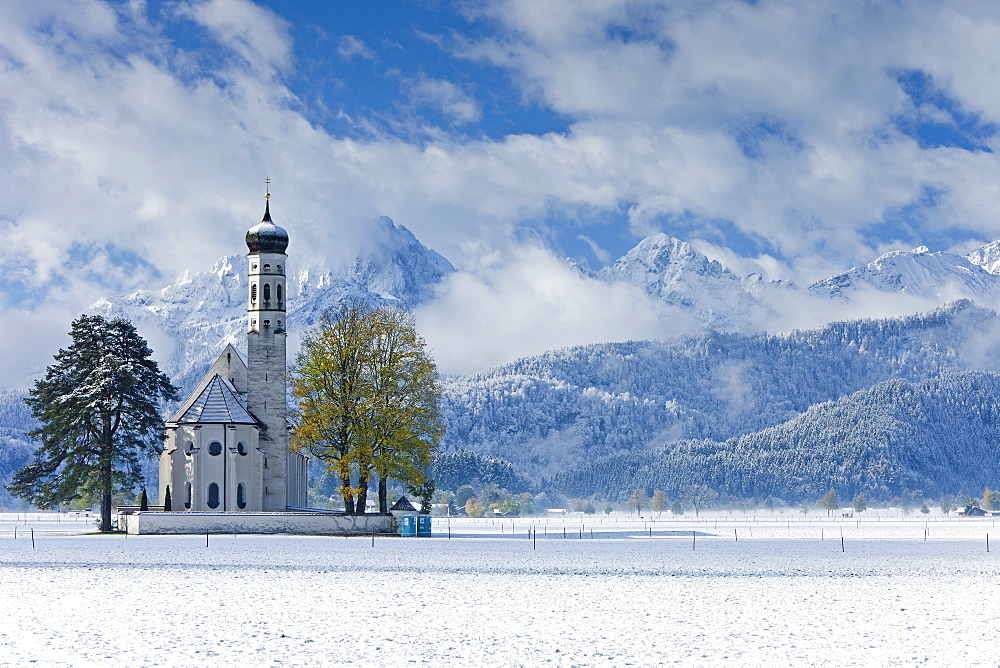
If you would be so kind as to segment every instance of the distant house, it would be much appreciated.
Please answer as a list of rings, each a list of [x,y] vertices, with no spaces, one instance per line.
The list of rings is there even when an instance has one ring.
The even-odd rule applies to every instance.
[[[974,505],[969,505],[964,510],[959,512],[959,516],[976,517],[982,517],[986,516],[990,513],[979,507]]]

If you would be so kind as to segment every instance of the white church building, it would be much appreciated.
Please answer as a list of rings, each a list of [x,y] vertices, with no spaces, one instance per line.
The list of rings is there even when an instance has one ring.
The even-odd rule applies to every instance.
[[[271,220],[268,198],[263,220],[247,232],[248,260],[248,308],[247,359],[231,345],[227,346],[191,394],[167,421],[167,435],[160,461],[160,503],[164,505],[169,487],[171,511],[243,512],[278,511],[307,507],[307,460],[302,454],[290,451],[286,410],[286,281],[288,234]]]
[[[188,398],[166,422],[167,432],[159,463],[159,503],[163,508],[137,512],[132,507],[119,512],[119,527],[133,534],[194,533],[295,533],[306,534],[387,533],[397,530],[392,515],[350,515],[308,508],[307,457],[290,449],[286,401],[287,257],[288,233],[271,220],[268,196],[262,221],[247,232],[248,286],[247,355],[228,344]]]

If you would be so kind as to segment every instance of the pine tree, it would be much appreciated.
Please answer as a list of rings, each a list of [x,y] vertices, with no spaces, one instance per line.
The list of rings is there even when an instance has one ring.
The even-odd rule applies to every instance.
[[[37,507],[48,508],[77,499],[99,497],[101,501],[101,531],[111,531],[112,494],[142,483],[141,460],[158,455],[164,434],[161,401],[177,400],[177,390],[150,357],[151,350],[129,321],[84,315],[72,323],[70,347],[59,351],[44,377],[36,381],[25,401],[40,426],[26,435],[41,440],[31,462],[16,472],[6,488],[12,495],[27,499]]]
[[[172,508],[171,491],[169,485],[167,485],[165,490],[164,503],[164,512],[171,512]]]
[[[145,487],[143,487],[140,495],[139,506],[140,511],[149,511],[148,502],[148,498],[147,493]]]

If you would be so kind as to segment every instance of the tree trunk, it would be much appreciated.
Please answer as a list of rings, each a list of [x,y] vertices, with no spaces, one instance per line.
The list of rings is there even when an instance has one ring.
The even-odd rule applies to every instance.
[[[349,515],[355,514],[355,506],[354,497],[351,490],[351,487],[349,478],[342,478],[341,483],[341,492],[345,508],[345,513]]]
[[[112,467],[110,454],[106,454],[106,461],[102,463],[101,482],[101,532],[112,532],[111,516],[112,500]]]
[[[366,511],[368,487],[369,485],[368,475],[362,475],[359,480],[358,493],[356,500],[356,514],[363,515]]]
[[[379,508],[379,514],[388,514],[387,493],[387,479],[384,475],[380,475],[379,478],[378,488]]]

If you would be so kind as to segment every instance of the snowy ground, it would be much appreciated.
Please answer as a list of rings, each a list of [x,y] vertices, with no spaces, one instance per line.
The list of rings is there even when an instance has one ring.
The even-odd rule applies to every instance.
[[[414,661],[438,665],[745,664],[788,665],[997,664],[1000,659],[994,628],[1000,613],[1000,533],[992,519],[963,519],[867,511],[861,519],[763,513],[661,519],[651,523],[624,517],[555,519],[451,520],[435,519],[433,538],[370,537],[210,536],[163,536],[88,535],[93,521],[53,515],[0,515],[0,662],[8,664],[138,665],[358,663],[395,665]],[[987,553],[987,533],[996,542]]]

